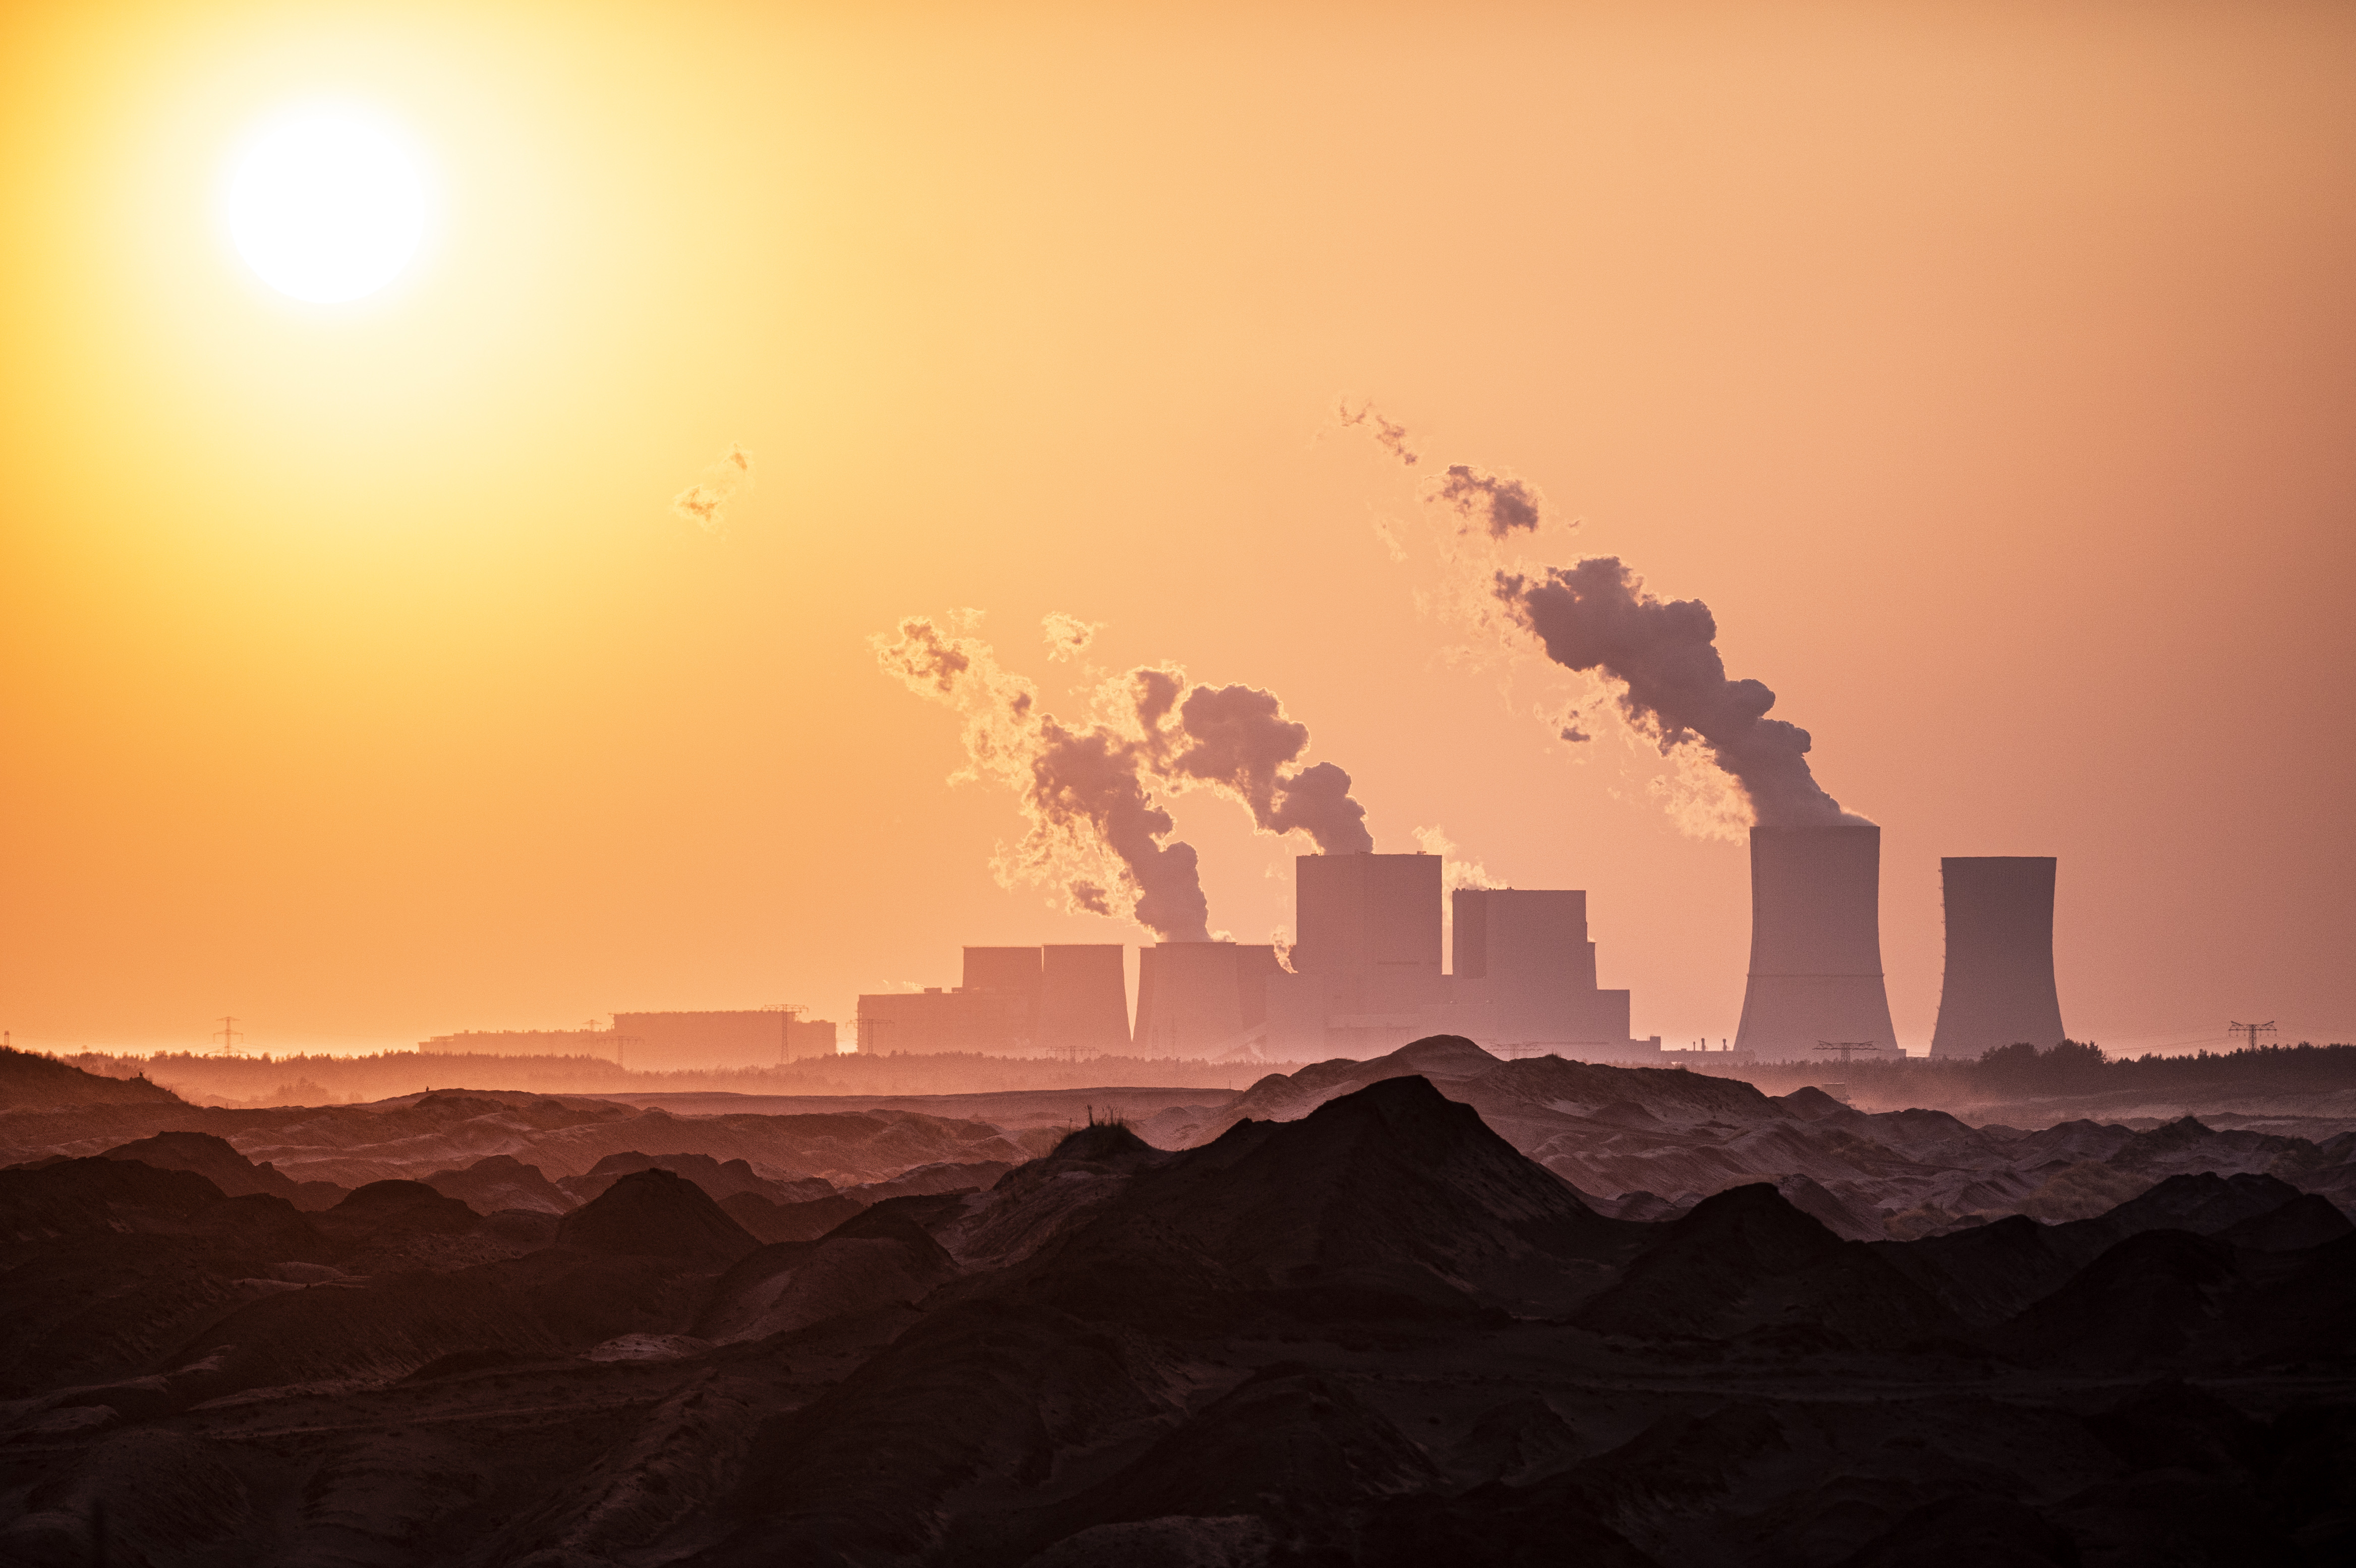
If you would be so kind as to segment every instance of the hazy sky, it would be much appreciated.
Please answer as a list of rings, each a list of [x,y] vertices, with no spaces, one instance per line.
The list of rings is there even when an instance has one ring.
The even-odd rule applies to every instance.
[[[800,1002],[845,1019],[856,991],[956,983],[958,944],[1141,939],[992,880],[991,856],[1021,825],[997,784],[947,785],[962,759],[954,717],[880,674],[866,639],[908,615],[977,607],[1001,657],[1075,713],[1085,667],[1047,660],[1043,614],[1105,623],[1087,657],[1101,674],[1151,661],[1272,689],[1355,782],[1379,848],[1436,827],[1502,881],[1587,888],[1604,984],[1631,987],[1639,1034],[1731,1036],[1741,999],[1749,909],[1741,846],[1683,832],[1654,787],[1664,763],[1611,722],[1569,745],[1536,715],[1563,692],[1534,667],[1452,657],[1410,475],[1332,418],[1337,394],[1373,399],[1427,455],[1520,474],[1580,527],[1530,542],[1534,560],[1617,553],[1660,595],[1708,601],[1730,671],[1772,686],[1831,794],[1883,826],[1882,940],[1901,1039],[1927,1041],[1938,997],[1941,854],[2058,854],[2060,995],[2072,1033],[2126,1049],[2220,1043],[2228,1019],[2278,1019],[2288,1038],[2356,1040],[2356,11],[2344,5],[1948,5],[1097,9],[13,5],[0,27],[0,1021],[21,1045],[197,1046],[226,1010],[260,1051],[401,1043],[460,1027],[563,1026],[617,1009]],[[272,293],[222,238],[217,194],[237,138],[284,103],[341,95],[399,120],[423,146],[441,211],[423,257],[380,295],[325,308]],[[1180,800],[1219,928],[1258,941],[1290,921],[1290,854],[1230,803]],[[756,464],[714,534],[669,508],[735,443]]]

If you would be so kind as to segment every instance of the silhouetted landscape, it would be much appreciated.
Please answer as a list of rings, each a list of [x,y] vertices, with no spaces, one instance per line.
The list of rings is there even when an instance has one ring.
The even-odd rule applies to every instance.
[[[1096,1564],[2344,1563],[2356,1537],[2356,1128],[2222,1129],[2189,1115],[2139,1130],[2081,1118],[2027,1129],[1920,1109],[1869,1113],[1806,1086],[1779,1096],[1701,1072],[1495,1056],[1440,1036],[1371,1061],[1326,1061],[1223,1093],[1098,1089],[737,1109],[456,1089],[357,1106],[211,1109],[18,1052],[2,1058],[5,1558],[29,1563],[857,1563]]]

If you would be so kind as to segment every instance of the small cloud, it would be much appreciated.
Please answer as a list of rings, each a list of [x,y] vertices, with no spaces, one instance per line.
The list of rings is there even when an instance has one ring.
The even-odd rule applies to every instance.
[[[727,505],[740,493],[752,488],[754,461],[741,444],[733,443],[725,453],[707,470],[703,477],[675,496],[670,503],[674,515],[714,535],[724,533]]]
[[[1363,401],[1354,410],[1346,398],[1337,400],[1336,415],[1343,427],[1365,427],[1377,444],[1405,466],[1415,466],[1420,456],[1408,447],[1407,428],[1380,415],[1369,400]]]
[[[1443,477],[1428,482],[1426,498],[1448,507],[1468,524],[1478,522],[1493,539],[1505,539],[1517,530],[1536,530],[1543,519],[1544,497],[1535,486],[1521,479],[1489,473],[1469,464],[1450,465]]]
[[[1043,617],[1041,624],[1051,661],[1060,661],[1076,657],[1087,650],[1105,623],[1090,623],[1063,612],[1053,612]]]

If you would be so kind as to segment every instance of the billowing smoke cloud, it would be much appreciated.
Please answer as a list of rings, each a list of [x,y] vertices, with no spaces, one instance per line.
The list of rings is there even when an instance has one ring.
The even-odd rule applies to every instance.
[[[1651,739],[1672,764],[1673,774],[1652,784],[1687,832],[1736,837],[1753,822],[1771,826],[1860,823],[1816,784],[1806,760],[1811,742],[1806,731],[1766,716],[1775,695],[1758,680],[1729,680],[1715,644],[1715,619],[1700,601],[1664,602],[1643,592],[1642,581],[1614,557],[1589,558],[1569,567],[1531,567],[1506,555],[1507,546],[1546,526],[1578,527],[1548,510],[1541,495],[1525,481],[1456,464],[1421,487],[1429,509],[1453,520],[1431,535],[1439,567],[1418,594],[1419,605],[1475,633],[1474,645],[1444,652],[1451,662],[1476,668],[1485,663],[1483,646],[1517,650],[1533,635],[1555,664],[1615,686],[1610,696],[1636,731]],[[1538,715],[1558,740],[1576,746],[1592,739],[1590,696],[1539,705]],[[1386,421],[1378,425],[1386,449],[1408,435]],[[1395,535],[1385,535],[1395,560],[1408,553]]]
[[[1419,460],[1419,455],[1407,445],[1408,432],[1404,426],[1391,421],[1375,410],[1370,400],[1362,402],[1354,411],[1347,399],[1337,400],[1336,415],[1343,427],[1364,427],[1376,443],[1405,466],[1413,467]]]
[[[1060,661],[1076,657],[1086,651],[1104,624],[1090,623],[1063,612],[1052,612],[1042,618],[1042,629],[1051,660]]]
[[[1512,618],[1536,636],[1554,662],[1574,671],[1597,672],[1622,684],[1617,700],[1632,725],[1656,740],[1664,755],[1697,741],[1739,786],[1762,826],[1860,824],[1815,782],[1806,759],[1812,741],[1806,730],[1766,716],[1775,694],[1756,679],[1730,680],[1714,643],[1716,627],[1709,607],[1697,600],[1665,602],[1643,591],[1643,581],[1614,557],[1596,557],[1533,575],[1500,571],[1494,575],[1494,594]]]
[[[1275,694],[1248,687],[1197,685],[1180,699],[1183,673],[1147,668],[1133,673],[1140,725],[1151,741],[1154,764],[1160,776],[1174,784],[1209,786],[1246,805],[1260,830],[1278,834],[1295,829],[1307,833],[1322,853],[1366,852],[1374,848],[1362,805],[1352,798],[1350,775],[1332,763],[1293,766],[1309,743],[1308,727],[1287,718]]]
[[[751,487],[753,474],[753,460],[741,445],[733,443],[726,453],[706,472],[705,477],[673,496],[671,507],[674,514],[714,534],[724,530],[726,505],[739,493]]]
[[[897,640],[872,639],[883,667],[919,694],[959,711],[969,763],[962,777],[995,776],[1016,790],[1029,828],[1019,845],[1001,848],[995,868],[1003,886],[1021,880],[1058,887],[1073,910],[1135,919],[1167,942],[1207,940],[1207,909],[1192,846],[1169,840],[1175,823],[1148,793],[1141,741],[1101,724],[1076,729],[1039,711],[1033,688],[1000,667],[989,645],[976,638],[947,635],[932,621],[918,617],[902,621]]]
[[[1466,528],[1477,527],[1493,539],[1503,539],[1518,531],[1535,531],[1545,519],[1546,504],[1542,494],[1526,480],[1460,464],[1449,466],[1444,474],[1427,482],[1422,490],[1423,498],[1453,513]],[[1353,407],[1346,398],[1337,401],[1337,418],[1344,428],[1365,428],[1376,443],[1404,465],[1413,467],[1420,457],[1409,445],[1408,428],[1383,416],[1368,400]]]
[[[1426,485],[1426,497],[1451,510],[1467,525],[1483,527],[1491,538],[1502,539],[1517,531],[1535,531],[1544,518],[1544,496],[1524,480],[1493,474],[1466,464],[1455,464]]]
[[[1072,910],[1135,919],[1167,941],[1205,940],[1209,923],[1194,848],[1170,839],[1175,824],[1156,795],[1207,788],[1246,805],[1261,831],[1307,833],[1321,852],[1370,851],[1374,845],[1346,772],[1330,763],[1299,765],[1310,741],[1307,727],[1287,718],[1275,694],[1243,686],[1188,686],[1183,670],[1143,667],[1099,687],[1092,722],[1073,726],[1040,710],[1032,684],[1001,668],[989,644],[916,616],[901,622],[897,637],[871,639],[883,667],[920,695],[959,711],[969,764],[957,778],[996,777],[1016,791],[1028,827],[1021,844],[1001,849],[995,866],[1002,885],[1027,880],[1058,888]]]

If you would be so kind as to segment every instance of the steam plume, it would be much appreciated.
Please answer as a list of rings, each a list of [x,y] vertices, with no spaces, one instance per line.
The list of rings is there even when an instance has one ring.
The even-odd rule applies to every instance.
[[[1617,701],[1633,725],[1656,740],[1664,755],[1697,741],[1740,788],[1762,826],[1853,825],[1866,820],[1847,812],[1814,780],[1806,757],[1812,741],[1805,729],[1764,717],[1776,697],[1759,680],[1730,680],[1714,643],[1716,625],[1708,605],[1697,600],[1665,602],[1643,592],[1642,580],[1614,557],[1596,557],[1530,576],[1501,570],[1494,576],[1494,594],[1513,619],[1538,638],[1552,661],[1574,671],[1599,672],[1622,684]]]
[[[1700,601],[1665,602],[1643,592],[1642,581],[1615,557],[1588,558],[1568,567],[1530,567],[1503,553],[1509,540],[1560,520],[1527,482],[1457,464],[1421,488],[1425,503],[1456,520],[1433,537],[1440,569],[1418,603],[1478,633],[1476,642],[1514,648],[1529,633],[1556,665],[1616,683],[1613,699],[1634,730],[1651,739],[1674,766],[1674,777],[1654,784],[1687,832],[1737,837],[1746,827],[1863,824],[1820,787],[1805,760],[1812,742],[1806,730],[1765,716],[1775,695],[1758,680],[1729,680],[1715,644],[1715,618]],[[1559,740],[1575,744],[1590,740],[1588,703],[1540,707],[1540,716]],[[1479,646],[1449,651],[1451,660],[1472,667],[1483,662]],[[1377,426],[1386,448],[1408,437],[1387,420]],[[1385,535],[1395,560],[1407,554],[1394,536]]]
[[[1344,427],[1360,426],[1367,428],[1373,439],[1404,466],[1413,467],[1419,460],[1419,455],[1407,445],[1407,428],[1390,421],[1375,410],[1370,400],[1361,402],[1354,411],[1347,399],[1337,400],[1336,413],[1340,423]]]
[[[1460,846],[1448,837],[1442,826],[1436,824],[1429,827],[1415,827],[1411,835],[1423,853],[1440,857],[1443,862],[1442,885],[1448,891],[1462,889],[1484,890],[1504,886],[1491,877],[1483,862],[1464,858]]]
[[[726,453],[706,472],[705,477],[674,496],[671,504],[674,514],[714,534],[724,531],[726,504],[740,491],[751,487],[753,462],[741,444],[733,443]]]
[[[1524,480],[1489,473],[1468,464],[1451,464],[1444,475],[1427,484],[1426,497],[1448,507],[1468,525],[1479,524],[1494,539],[1505,539],[1517,530],[1535,531],[1543,519],[1544,496]]]
[[[1262,832],[1304,831],[1324,853],[1372,850],[1373,842],[1346,772],[1331,763],[1299,765],[1310,738],[1306,726],[1287,718],[1275,694],[1241,685],[1188,687],[1183,670],[1144,666],[1098,688],[1095,716],[1083,727],[1040,711],[1033,686],[1000,667],[989,644],[970,635],[979,613],[964,613],[951,632],[921,616],[902,621],[896,636],[870,639],[883,667],[912,690],[960,713],[969,763],[953,781],[993,776],[1015,790],[1028,827],[1021,843],[1001,850],[994,865],[1003,886],[1022,880],[1057,887],[1071,910],[1133,918],[1166,941],[1207,940],[1207,909],[1193,847],[1169,840],[1175,824],[1155,795],[1208,788],[1246,805]],[[1054,645],[1060,617],[1049,616],[1046,630]],[[1092,635],[1089,624],[1060,616]]]
[[[1455,513],[1464,526],[1477,525],[1494,539],[1505,539],[1518,531],[1535,531],[1545,518],[1544,495],[1526,481],[1461,464],[1449,466],[1444,474],[1425,483],[1423,497]],[[1337,400],[1336,415],[1342,426],[1365,429],[1376,444],[1407,467],[1419,464],[1420,455],[1409,446],[1408,428],[1383,416],[1368,400],[1354,407],[1346,398]]]
[[[1020,844],[1001,850],[995,868],[1003,886],[1022,880],[1059,887],[1072,909],[1135,919],[1167,942],[1207,940],[1207,905],[1199,882],[1196,852],[1183,842],[1166,843],[1175,824],[1147,792],[1141,741],[1101,724],[1074,729],[1038,710],[1034,688],[1000,667],[990,645],[977,638],[947,635],[931,621],[919,617],[902,621],[897,640],[872,639],[882,666],[915,691],[959,711],[969,763],[960,778],[997,777],[1015,790],[1029,827]]]
[[[1352,798],[1350,775],[1331,763],[1292,766],[1310,742],[1308,728],[1285,717],[1280,699],[1271,692],[1239,685],[1215,688],[1199,684],[1179,699],[1183,673],[1146,668],[1134,673],[1140,724],[1153,741],[1153,762],[1161,776],[1177,784],[1206,784],[1246,805],[1260,830],[1280,834],[1295,828],[1308,833],[1322,853],[1365,852],[1374,848],[1362,805]]]

